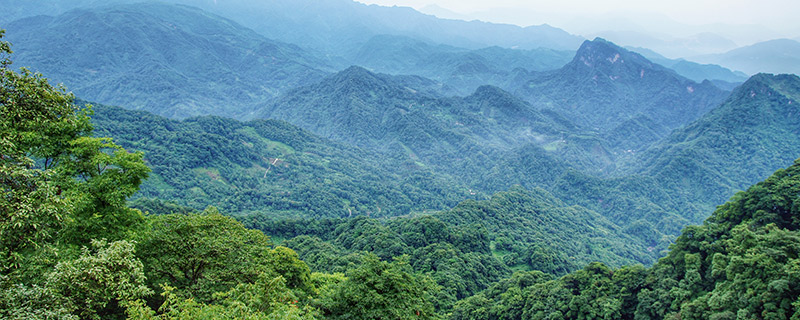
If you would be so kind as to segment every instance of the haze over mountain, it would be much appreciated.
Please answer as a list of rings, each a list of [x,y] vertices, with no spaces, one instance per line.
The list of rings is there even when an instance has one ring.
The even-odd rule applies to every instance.
[[[745,72],[750,74],[763,73],[789,73],[800,74],[800,42],[788,39],[776,39],[750,45],[719,54],[697,56],[689,58],[695,61],[707,63],[714,63]]]
[[[561,67],[572,58],[574,52],[540,48],[531,50],[509,49],[495,46],[472,50],[441,45],[401,36],[380,35],[372,38],[350,55],[347,60],[376,72],[394,74],[412,74],[424,76],[443,83],[454,90],[460,95],[468,95],[481,85],[491,85],[507,88],[512,88],[514,78],[519,72],[554,70]]]
[[[524,28],[506,24],[494,24],[476,21],[470,22],[438,19],[406,7],[387,7],[366,5],[349,0],[313,1],[309,0],[287,1],[248,1],[244,0],[215,2],[203,0],[171,0],[167,2],[191,5],[228,18],[256,31],[268,38],[312,48],[336,55],[341,55],[362,44],[375,35],[386,34],[408,36],[453,46],[476,49],[494,45],[525,49],[548,48],[560,50],[573,50],[583,41],[581,37],[571,35],[563,30],[545,25]],[[13,19],[42,14],[58,14],[72,8],[97,6],[100,2],[93,0],[66,1],[34,0],[23,3],[5,4],[0,2],[0,7],[13,7],[12,14],[5,19]],[[101,3],[135,3],[141,0],[112,0]]]
[[[736,85],[742,83],[748,79],[748,75],[740,71],[734,71],[715,64],[701,64],[683,59],[669,59],[647,48],[633,47],[625,47],[629,50],[640,54],[651,61],[671,69],[683,76],[697,82],[701,82],[704,80],[710,80],[718,85],[721,81]],[[732,89],[732,87],[721,87],[719,88],[728,89]]]

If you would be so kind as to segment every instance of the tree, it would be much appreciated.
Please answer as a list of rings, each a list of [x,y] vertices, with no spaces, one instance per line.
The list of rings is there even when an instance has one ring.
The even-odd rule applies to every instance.
[[[62,87],[52,87],[43,76],[23,69],[18,73],[8,68],[10,61],[4,57],[0,63],[0,181],[3,195],[0,199],[0,274],[9,274],[25,265],[25,259],[43,248],[61,245],[70,245],[74,248],[89,245],[92,239],[122,240],[130,237],[132,231],[144,221],[141,212],[126,207],[125,202],[137,189],[150,170],[144,164],[142,153],[129,153],[106,138],[91,137],[92,127],[89,118],[91,106],[80,108],[74,104],[74,97]],[[10,54],[10,44],[0,41],[0,55]]]
[[[109,243],[102,241],[92,241],[92,250],[84,248],[82,256],[75,260],[59,262],[54,271],[48,275],[47,286],[60,295],[68,299],[68,303],[82,319],[108,319],[120,317],[124,314],[122,308],[128,303],[132,302],[152,293],[144,284],[143,264],[134,256],[134,245],[127,241],[120,241]]]
[[[321,308],[326,316],[332,319],[434,319],[438,317],[434,311],[432,296],[438,288],[432,281],[425,276],[413,274],[410,267],[404,258],[397,259],[392,262],[381,261],[375,254],[367,254],[360,267],[346,273],[347,279],[339,284],[335,290],[329,291],[329,295],[321,297]]]

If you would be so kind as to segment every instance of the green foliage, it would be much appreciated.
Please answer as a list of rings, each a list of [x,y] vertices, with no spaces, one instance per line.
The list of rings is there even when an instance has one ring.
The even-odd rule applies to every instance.
[[[282,277],[271,279],[262,276],[255,284],[241,284],[227,292],[217,294],[220,299],[220,304],[203,304],[191,299],[185,299],[174,293],[174,288],[165,286],[163,294],[165,302],[160,306],[158,316],[140,300],[131,304],[127,310],[128,319],[135,320],[158,320],[201,319],[218,320],[227,319],[270,320],[284,319],[299,320],[311,320],[316,319],[314,309],[309,307],[300,308],[292,298],[291,292],[286,287]]]
[[[477,295],[459,302],[453,312],[453,318],[462,319],[490,314],[489,318],[501,318],[507,315],[521,315],[526,319],[561,319],[795,319],[799,314],[800,282],[800,222],[797,209],[800,198],[800,158],[792,167],[779,170],[766,180],[733,197],[729,202],[719,207],[702,226],[688,226],[670,248],[668,255],[660,260],[650,270],[640,266],[624,267],[614,270],[602,264],[593,263],[580,270],[555,280],[521,286],[522,295],[515,293],[517,289],[507,286],[497,290],[495,286]]]
[[[130,154],[112,143],[110,139],[90,137],[92,130],[89,120],[90,108],[81,109],[73,104],[73,96],[60,87],[52,87],[40,74],[33,74],[24,69],[19,73],[9,70],[4,63],[0,80],[0,151],[0,181],[3,187],[3,196],[0,203],[0,274],[16,273],[29,279],[41,278],[41,271],[33,269],[50,267],[57,262],[42,256],[43,252],[57,252],[60,245],[70,245],[74,248],[88,245],[91,239],[123,240],[130,237],[136,226],[144,222],[141,213],[125,207],[126,198],[134,194],[150,170],[143,164],[141,152]],[[3,51],[8,51],[8,44],[3,42]],[[24,267],[30,271],[15,272]],[[46,254],[52,257],[59,254]]]
[[[72,306],[72,312],[84,319],[106,319],[119,318],[123,314],[122,307],[129,303],[153,293],[150,289],[146,287],[142,264],[138,258],[134,256],[134,245],[126,241],[120,241],[108,243],[104,241],[92,241],[92,251],[85,248],[79,259],[68,261],[63,261],[56,265],[54,271],[48,275],[47,286],[57,294],[68,299],[66,306]]]
[[[347,217],[353,215],[390,216],[406,214],[413,210],[442,209],[454,205],[463,197],[469,197],[468,188],[454,182],[445,175],[421,168],[399,164],[387,156],[342,145],[317,137],[284,122],[269,120],[242,122],[214,117],[193,118],[182,121],[173,121],[148,114],[97,105],[93,119],[99,134],[113,136],[126,148],[146,152],[145,160],[153,170],[151,178],[144,182],[137,197],[166,199],[179,205],[201,210],[211,204],[230,214],[257,213],[286,216],[323,217]]]
[[[163,284],[176,288],[175,294],[188,298],[192,297],[202,303],[210,302],[214,293],[227,291],[239,283],[252,283],[262,274],[270,271],[271,254],[269,238],[258,231],[245,229],[240,223],[219,213],[216,208],[210,207],[202,213],[151,216],[148,220],[148,230],[139,237],[137,247],[138,255],[144,263],[148,286],[156,288]]]
[[[339,283],[335,290],[327,292],[331,294],[320,298],[320,308],[327,319],[438,319],[433,306],[433,295],[438,288],[431,280],[424,276],[414,274],[406,260],[398,259],[392,262],[381,261],[376,255],[367,254],[364,258],[363,262],[358,268],[348,271],[346,280]]]
[[[76,320],[80,317],[71,313],[73,306],[67,298],[55,292],[52,287],[45,287],[37,285],[29,286],[19,283],[15,283],[6,276],[0,275],[0,318],[12,320],[44,319]]]

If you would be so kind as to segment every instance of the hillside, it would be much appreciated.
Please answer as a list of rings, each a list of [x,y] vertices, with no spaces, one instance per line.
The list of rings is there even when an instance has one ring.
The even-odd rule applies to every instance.
[[[631,266],[614,269],[599,263],[593,263],[578,271],[552,281],[536,272],[517,273],[475,296],[460,301],[453,312],[451,319],[487,319],[512,316],[527,318],[544,318],[556,315],[572,319],[599,317],[621,319],[685,319],[790,318],[798,315],[798,252],[800,237],[797,217],[800,164],[800,159],[791,166],[777,171],[767,179],[734,196],[726,203],[718,207],[702,225],[688,226],[677,239],[667,255],[650,268]]]
[[[483,86],[467,97],[444,97],[409,86],[407,78],[373,73],[359,67],[351,67],[316,84],[300,88],[261,108],[252,118],[273,118],[287,121],[322,136],[368,149],[395,154],[474,181],[499,163],[513,156],[505,153],[527,146],[547,150],[528,154],[537,158],[562,158],[553,161],[591,169],[608,165],[608,161],[602,140],[593,132],[580,128],[556,113],[539,111],[529,104],[496,87]],[[556,176],[540,177],[552,181],[560,172],[551,172]],[[490,189],[494,192],[504,189]]]
[[[724,103],[696,121],[674,132],[663,141],[641,155],[637,169],[631,169],[663,181],[665,187],[697,196],[696,203],[703,203],[710,209],[712,205],[753,183],[781,166],[792,162],[795,155],[800,154],[800,124],[796,120],[800,112],[798,101],[800,97],[800,78],[794,75],[778,75],[760,74],[753,77],[734,91]],[[703,216],[696,216],[694,221],[699,221]]]
[[[268,39],[227,19],[191,7],[153,3],[147,4],[104,6],[94,9],[77,9],[54,17],[40,16],[15,21],[7,25],[9,41],[15,44],[15,63],[46,74],[55,83],[64,83],[80,97],[102,103],[120,105],[173,118],[212,114],[236,117],[241,115],[254,105],[268,100],[293,87],[315,82],[323,77],[330,68],[324,60],[296,46]]]
[[[149,179],[143,183],[135,198],[155,198],[173,201],[181,205],[199,209],[212,205],[232,214],[256,213],[270,216],[341,217],[368,215],[377,217],[403,215],[409,212],[448,208],[465,198],[473,197],[468,188],[443,175],[418,167],[411,162],[397,161],[381,155],[325,140],[284,122],[272,120],[244,122],[217,117],[190,118],[182,121],[170,120],[143,112],[98,105],[93,120],[97,133],[112,137],[128,150],[145,151],[145,160],[152,170]]]

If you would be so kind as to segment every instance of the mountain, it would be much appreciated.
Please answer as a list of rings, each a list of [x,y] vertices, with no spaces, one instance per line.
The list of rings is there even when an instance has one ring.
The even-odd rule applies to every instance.
[[[8,38],[14,45],[14,58],[16,65],[28,66],[33,70],[47,74],[53,82],[66,84],[80,97],[103,103],[124,105],[129,108],[145,110],[173,118],[212,114],[236,117],[254,105],[268,100],[290,88],[320,80],[330,68],[325,61],[296,46],[267,39],[229,20],[187,6],[147,3],[145,4],[106,6],[96,9],[77,9],[54,17],[40,16],[18,20],[7,25]]]
[[[602,39],[584,42],[572,61],[560,69],[532,75],[530,79],[513,92],[524,98],[538,108],[552,109],[563,114],[580,125],[594,129],[613,138],[615,132],[635,132],[645,129],[650,132],[643,135],[648,138],[652,133],[664,133],[697,119],[724,99],[727,93],[708,82],[697,83],[685,78],[666,68],[650,61],[638,54],[628,51]],[[632,135],[628,144],[633,152],[643,149],[652,138],[640,142]],[[646,128],[630,122],[631,118],[650,123]],[[631,128],[622,128],[631,124],[638,126]],[[617,146],[618,152],[626,151]]]
[[[171,0],[167,2],[194,6],[228,18],[256,31],[268,38],[313,48],[334,55],[341,55],[377,35],[384,34],[406,36],[458,47],[476,49],[495,45],[507,48],[514,47],[524,49],[547,48],[561,50],[574,50],[583,39],[556,28],[546,25],[523,27],[474,21],[446,20],[423,14],[407,7],[386,7],[374,5],[367,5],[350,0],[336,0],[320,1],[306,0],[284,1],[275,0],[265,1],[253,1],[237,0],[212,2],[207,0]],[[6,12],[13,12],[16,19],[43,14],[59,14],[68,9],[106,5],[112,3],[136,3],[140,0],[115,0],[107,1],[85,0],[37,0],[21,2],[10,0],[2,0],[0,8],[8,8]]]
[[[555,157],[576,165],[593,162],[590,150],[598,147],[584,144],[585,137],[591,137],[593,133],[579,127],[556,113],[539,111],[528,103],[497,87],[483,86],[467,97],[442,97],[435,94],[423,92],[403,82],[404,77],[376,74],[360,67],[351,67],[316,84],[296,89],[272,103],[263,105],[252,118],[273,118],[287,121],[324,137],[369,149],[393,154],[464,176],[478,177],[488,167],[507,159],[496,152],[507,152],[528,145],[541,149],[537,157]]]
[[[800,74],[800,42],[795,40],[785,39],[774,39],[739,48],[720,54],[705,55],[692,57],[690,59],[698,62],[718,64],[732,69],[739,70],[749,74],[764,73],[789,73]]]
[[[737,190],[741,190],[779,168],[791,163],[800,152],[800,122],[796,121],[800,111],[800,79],[795,75],[780,75],[758,74],[737,88],[725,102],[696,121],[675,131],[662,141],[640,155],[638,171],[662,181],[665,188],[680,190],[697,198],[695,202],[711,209],[713,204],[731,196]],[[703,216],[696,216],[693,221],[699,221]]]
[[[464,198],[481,197],[452,178],[418,167],[412,162],[393,159],[374,153],[332,142],[281,121],[261,120],[246,122],[211,116],[189,118],[181,121],[171,120],[144,112],[101,105],[95,105],[93,120],[96,134],[111,137],[119,144],[133,151],[145,151],[145,159],[152,172],[135,198],[168,200],[200,210],[212,204],[231,214],[255,213],[266,216],[337,217],[368,215],[377,217],[402,215],[410,212],[450,208]]]
[[[509,49],[496,46],[471,50],[436,44],[403,36],[380,35],[372,38],[354,52],[346,57],[348,61],[376,72],[394,74],[411,74],[418,75],[441,82],[448,86],[457,90],[459,95],[468,95],[482,85],[492,85],[511,89],[515,73],[521,70],[530,71],[541,71],[557,69],[569,62],[574,53],[570,51],[561,51],[541,48],[529,50]]]

